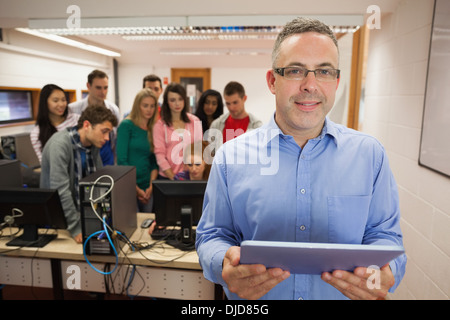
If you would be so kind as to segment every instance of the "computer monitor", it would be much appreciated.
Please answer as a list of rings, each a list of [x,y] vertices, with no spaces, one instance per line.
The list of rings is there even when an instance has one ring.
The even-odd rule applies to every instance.
[[[23,233],[6,244],[8,246],[43,247],[58,235],[55,234],[39,234],[38,228],[43,228],[66,229],[67,225],[60,199],[57,190],[50,189],[28,188],[0,188],[0,224],[2,228],[6,226],[13,226],[23,228]]]
[[[32,92],[28,90],[10,90],[0,89],[0,125],[18,122],[27,121],[33,120],[32,99]]]
[[[10,160],[0,159],[0,187],[12,187],[21,188],[23,184],[22,180],[23,182],[20,162],[17,160]]]
[[[180,181],[172,180],[156,180],[152,182],[153,186],[154,208],[155,218],[157,226],[181,226],[182,209],[191,209],[192,225],[197,225],[200,219],[202,212],[203,200],[207,182],[202,180],[201,181],[185,180]]]

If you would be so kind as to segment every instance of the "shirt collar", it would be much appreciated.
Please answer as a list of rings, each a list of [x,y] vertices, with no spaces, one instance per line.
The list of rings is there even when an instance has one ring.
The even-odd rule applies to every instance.
[[[90,145],[90,147],[84,147],[81,142],[80,136],[77,126],[75,126],[71,128],[66,129],[68,130],[71,137],[72,141],[73,148],[77,148],[82,150],[86,152],[87,153],[91,152],[92,149]]]
[[[332,121],[327,116],[322,130],[320,135],[312,140],[322,140],[326,136],[330,136],[338,147],[338,138],[339,138],[338,134],[337,125]],[[274,138],[279,136],[286,137],[291,137],[283,133],[275,121],[275,112],[266,126],[268,139],[266,139],[266,144]]]

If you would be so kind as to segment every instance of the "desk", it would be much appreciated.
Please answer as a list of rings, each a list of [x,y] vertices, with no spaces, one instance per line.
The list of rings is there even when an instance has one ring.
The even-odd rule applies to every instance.
[[[18,285],[53,288],[55,298],[63,298],[63,289],[88,291],[93,292],[104,292],[108,289],[118,293],[158,298],[203,300],[214,299],[216,294],[215,285],[204,278],[199,263],[197,253],[193,251],[187,252],[176,249],[161,242],[152,248],[133,252],[126,244],[118,256],[119,266],[108,278],[96,271],[86,262],[81,244],[77,244],[70,236],[66,230],[58,230],[58,237],[42,248],[19,248],[5,246],[9,239],[4,237],[0,238],[0,284],[11,285]],[[139,213],[137,217],[137,228],[130,240],[136,242],[143,242],[154,243],[146,230],[139,227],[142,221],[151,215]],[[100,270],[104,270],[104,265],[110,265],[112,270],[116,260],[114,256],[93,255],[87,257],[93,266]],[[133,264],[136,266],[134,277],[128,285]],[[9,231],[6,227],[4,234]]]

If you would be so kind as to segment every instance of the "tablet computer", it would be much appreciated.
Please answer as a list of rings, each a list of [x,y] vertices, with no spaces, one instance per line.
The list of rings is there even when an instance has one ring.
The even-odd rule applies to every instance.
[[[380,268],[403,253],[405,249],[401,246],[368,245],[346,244],[322,243],[287,242],[269,241],[255,241],[243,241],[241,244],[241,253],[240,264],[262,264],[269,268],[277,267],[288,271],[292,274],[320,274],[324,272],[330,272],[334,270],[341,270],[352,271],[357,267],[376,267]]]

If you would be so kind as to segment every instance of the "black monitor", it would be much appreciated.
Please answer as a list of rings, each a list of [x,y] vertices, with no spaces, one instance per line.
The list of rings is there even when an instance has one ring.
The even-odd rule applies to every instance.
[[[159,226],[181,226],[182,213],[186,213],[191,212],[192,221],[192,225],[197,225],[200,219],[202,212],[203,200],[207,182],[203,180],[198,181],[188,180],[177,181],[175,180],[156,180],[152,182],[153,186],[153,193],[154,201],[153,205],[156,223]]]
[[[0,224],[2,227],[11,226],[23,228],[23,232],[21,236],[15,238],[5,245],[12,246],[42,247],[56,237],[56,234],[39,234],[38,228],[66,229],[67,225],[58,192],[52,189],[26,188],[0,188]]]
[[[0,187],[12,187],[21,188],[23,184],[21,168],[21,163],[17,160],[8,160],[0,159]]]

